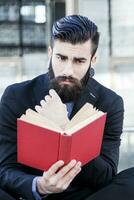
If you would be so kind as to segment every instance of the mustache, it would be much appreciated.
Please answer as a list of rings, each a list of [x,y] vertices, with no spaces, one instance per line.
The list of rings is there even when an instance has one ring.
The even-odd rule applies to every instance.
[[[80,81],[78,79],[71,76],[67,76],[63,75],[64,76],[59,76],[54,79],[57,80],[59,82],[64,81],[68,81],[72,83],[76,83]]]

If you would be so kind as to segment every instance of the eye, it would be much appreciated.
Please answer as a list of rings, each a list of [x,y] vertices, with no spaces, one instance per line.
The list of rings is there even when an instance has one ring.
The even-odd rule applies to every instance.
[[[57,55],[57,59],[63,61],[65,61],[67,58],[65,56]]]
[[[85,61],[81,60],[77,59],[79,60],[75,60],[75,63],[80,64],[85,63]]]

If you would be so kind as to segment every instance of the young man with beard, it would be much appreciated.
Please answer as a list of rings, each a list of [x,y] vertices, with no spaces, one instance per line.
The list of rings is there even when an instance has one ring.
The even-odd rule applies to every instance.
[[[76,15],[72,15],[61,19],[54,23],[52,31],[51,45],[48,50],[50,61],[48,73],[41,75],[31,80],[9,86],[5,91],[2,97],[0,107],[0,187],[11,193],[17,198],[22,197],[29,200],[37,199],[60,200],[67,200],[71,199],[82,200],[88,198],[99,189],[105,186],[111,181],[113,176],[116,174],[119,155],[120,136],[122,131],[123,117],[123,103],[122,98],[112,91],[101,85],[96,80],[92,78],[92,70],[91,65],[95,62],[96,58],[95,54],[98,46],[99,38],[99,33],[96,25],[86,17]],[[102,146],[101,155],[96,158],[81,168],[81,161],[71,160],[66,166],[62,160],[57,162],[50,167],[48,171],[43,172],[17,163],[17,146],[16,120],[29,108],[34,109],[54,121],[62,127],[64,126],[86,102],[91,103],[95,108],[107,113],[107,117]]]

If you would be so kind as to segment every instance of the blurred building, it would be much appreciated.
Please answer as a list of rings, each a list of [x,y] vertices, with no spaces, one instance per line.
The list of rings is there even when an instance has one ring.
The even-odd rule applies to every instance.
[[[100,44],[97,55],[98,59],[97,64],[94,66],[96,71],[95,78],[104,85],[118,92],[123,97],[125,104],[125,116],[124,131],[121,149],[120,170],[127,167],[133,166],[134,162],[131,158],[133,156],[134,132],[134,111],[133,107],[134,89],[134,67],[133,69],[134,61],[134,33],[133,35],[134,27],[134,5],[133,0],[79,0],[4,0],[0,0],[0,97],[7,85],[27,79],[30,79],[39,74],[46,72],[48,60],[47,53],[47,48],[49,44],[52,25],[54,21],[66,15],[73,14],[79,14],[87,16],[97,24],[101,35],[100,40]]]

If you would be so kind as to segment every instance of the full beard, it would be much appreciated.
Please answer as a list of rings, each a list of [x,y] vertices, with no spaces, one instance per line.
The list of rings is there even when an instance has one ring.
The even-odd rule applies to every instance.
[[[83,79],[79,80],[71,76],[60,76],[56,77],[54,76],[54,72],[52,67],[52,63],[50,59],[49,70],[49,74],[50,80],[49,89],[54,89],[60,97],[63,103],[72,102],[72,101],[75,102],[79,97],[83,88],[85,85],[89,76],[87,78],[87,72]]]

